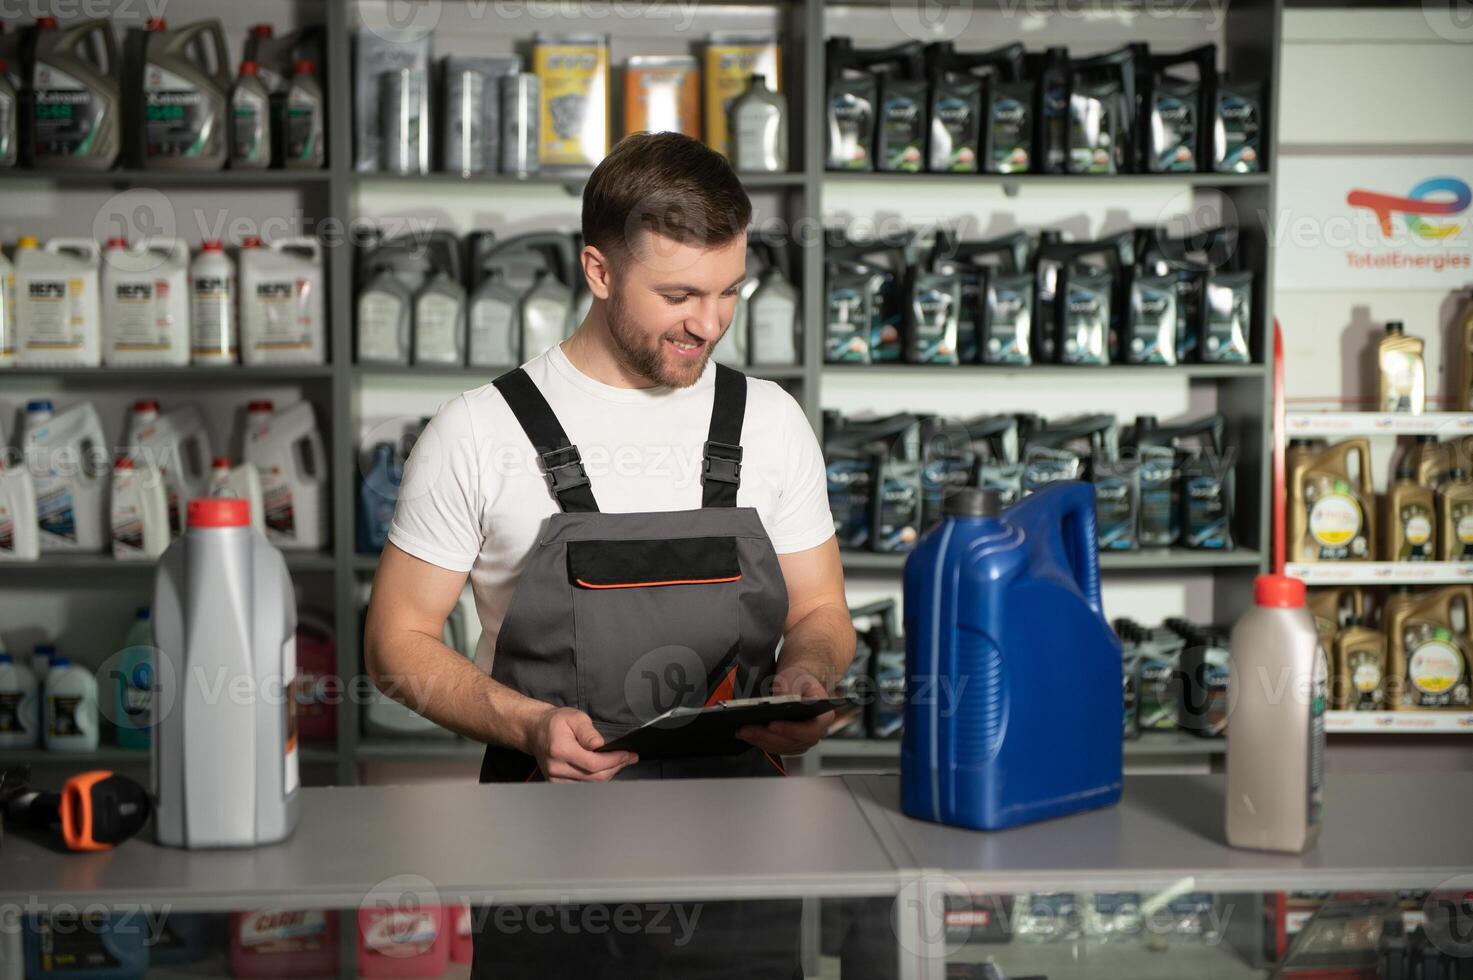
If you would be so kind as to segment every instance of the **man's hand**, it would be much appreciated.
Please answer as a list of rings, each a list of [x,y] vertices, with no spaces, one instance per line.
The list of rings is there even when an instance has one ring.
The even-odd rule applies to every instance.
[[[834,720],[835,712],[830,711],[806,721],[774,721],[764,725],[747,725],[736,729],[736,736],[771,754],[791,756],[803,754],[826,735]],[[829,697],[829,692],[812,674],[801,668],[790,668],[780,671],[774,678],[772,689],[774,695],[797,694],[805,698],[816,699]]]
[[[608,781],[623,768],[638,761],[638,756],[629,752],[600,753],[596,751],[605,741],[585,712],[572,707],[550,708],[537,719],[532,735],[532,749],[540,770],[549,782]]]

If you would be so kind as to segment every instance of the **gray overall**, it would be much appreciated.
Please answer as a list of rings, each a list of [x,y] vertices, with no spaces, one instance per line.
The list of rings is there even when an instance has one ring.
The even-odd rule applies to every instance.
[[[494,381],[537,452],[561,512],[551,515],[531,554],[497,637],[491,676],[519,693],[554,705],[579,707],[609,741],[671,708],[768,693],[787,613],[787,588],[774,550],[754,508],[737,506],[747,378],[736,370],[717,364],[712,416],[702,464],[703,500],[699,510],[610,514],[600,512],[577,450],[527,373],[518,368]],[[692,935],[674,938],[666,929],[615,932],[501,930],[490,910],[476,910],[474,980],[508,977],[672,977],[791,978],[799,976],[799,902],[789,901],[704,902]],[[726,754],[642,760],[616,774],[619,779],[782,775],[781,763],[753,746]],[[506,747],[488,746],[481,769],[481,782],[522,782],[542,779],[534,758]],[[648,904],[641,914],[666,920],[670,912]],[[775,827],[801,815],[772,814]]]

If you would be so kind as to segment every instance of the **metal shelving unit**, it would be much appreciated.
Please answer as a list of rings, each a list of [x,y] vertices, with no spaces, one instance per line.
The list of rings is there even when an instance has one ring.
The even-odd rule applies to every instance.
[[[1213,386],[1218,410],[1238,420],[1238,550],[1225,554],[1174,551],[1105,556],[1108,573],[1169,576],[1188,571],[1212,575],[1214,603],[1228,610],[1247,600],[1254,571],[1263,567],[1269,536],[1269,326],[1273,320],[1271,238],[1258,216],[1275,214],[1273,174],[1120,175],[1115,177],[849,174],[824,171],[824,41],[827,33],[844,33],[847,14],[885,9],[865,0],[831,6],[819,0],[783,0],[762,6],[773,10],[783,46],[783,84],[788,96],[791,173],[745,177],[745,183],[765,202],[764,213],[781,217],[794,227],[822,228],[824,190],[870,185],[903,214],[907,188],[1010,189],[1045,195],[1058,188],[1099,190],[1167,186],[1222,195],[1241,217],[1243,258],[1257,271],[1252,365],[1191,365],[1163,369],[1122,367],[1095,370],[1046,365],[1015,371],[978,367],[840,366],[823,364],[824,258],[821,245],[792,248],[792,277],[801,287],[804,330],[800,366],[750,369],[752,374],[782,382],[798,397],[815,429],[820,425],[824,381],[872,371],[877,382],[901,373],[970,384],[1008,375],[1055,385],[1087,377],[1127,378],[1134,384]],[[135,393],[158,385],[187,390],[196,398],[210,388],[294,385],[315,405],[331,462],[331,552],[287,557],[294,574],[332,577],[339,675],[350,678],[361,671],[358,585],[372,573],[377,558],[354,553],[357,460],[355,398],[364,380],[424,377],[474,383],[492,380],[494,370],[379,367],[353,364],[353,254],[350,247],[325,248],[330,362],[322,366],[123,370],[108,368],[57,371],[21,370],[0,373],[0,391],[23,392],[40,386]],[[53,190],[145,187],[182,194],[221,189],[273,192],[297,189],[309,219],[355,219],[358,195],[368,190],[420,188],[435,193],[471,186],[488,212],[532,188],[578,194],[582,179],[558,175],[521,179],[500,175],[469,179],[448,173],[409,177],[353,172],[351,40],[358,10],[352,1],[294,7],[300,22],[320,22],[326,27],[326,51],[320,71],[328,107],[328,167],[319,171],[282,170],[202,172],[117,170],[100,173],[0,171],[0,196]],[[1281,0],[1242,0],[1226,12],[1221,37],[1227,67],[1237,76],[1277,79]],[[30,566],[0,566],[0,581],[11,583],[35,574],[49,588],[101,581],[145,581],[146,570],[124,567],[100,556],[58,556]],[[356,782],[358,761],[432,752],[429,748],[399,750],[359,736],[359,707],[347,698],[338,710],[337,744],[330,757],[336,783]],[[894,576],[904,563],[901,556],[846,554],[846,569]],[[662,49],[689,44],[692,36],[664,22],[650,22],[651,43]],[[532,27],[498,24],[497,29],[529,38]],[[439,743],[453,757],[476,754],[455,743]],[[1050,43],[1046,32],[1026,39],[1032,49]],[[199,3],[185,2],[176,15],[185,20]],[[1006,5],[991,2],[978,10],[1006,11]],[[740,11],[743,6],[717,6],[713,12]],[[1269,131],[1268,160],[1276,157]],[[542,19],[536,30],[556,28]]]

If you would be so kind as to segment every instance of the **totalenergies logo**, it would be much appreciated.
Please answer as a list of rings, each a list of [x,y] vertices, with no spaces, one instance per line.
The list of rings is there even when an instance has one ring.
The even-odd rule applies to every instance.
[[[1450,177],[1436,177],[1417,183],[1405,197],[1358,189],[1348,193],[1347,203],[1353,207],[1364,207],[1376,214],[1383,235],[1393,235],[1392,214],[1403,213],[1409,231],[1424,239],[1441,240],[1458,234],[1464,226],[1460,223],[1423,220],[1431,216],[1450,216],[1464,211],[1473,200],[1473,189],[1464,181]]]

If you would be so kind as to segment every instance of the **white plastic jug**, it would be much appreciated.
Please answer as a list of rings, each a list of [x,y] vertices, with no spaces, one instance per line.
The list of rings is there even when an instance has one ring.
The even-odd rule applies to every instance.
[[[326,336],[322,247],[315,237],[295,237],[273,241],[269,247],[243,248],[239,254],[240,323],[242,362],[248,364],[324,364],[326,357]]]
[[[17,290],[18,356],[20,365],[46,367],[101,366],[101,324],[99,294],[100,249],[93,239],[56,238],[36,249],[34,239],[23,238],[17,248],[15,273]]]
[[[0,644],[0,748],[26,748],[36,746],[40,728],[38,685],[35,675],[28,667],[19,663]]]
[[[261,479],[267,539],[280,548],[296,550],[320,550],[327,545],[327,461],[310,402],[297,402],[276,413],[270,401],[257,401],[248,406],[244,459],[258,468]]]
[[[170,532],[176,536],[181,532],[184,501],[206,495],[210,477],[211,449],[202,416],[194,406],[186,405],[161,413],[159,402],[151,398],[134,402],[125,439],[125,451],[136,458],[145,459],[162,473],[167,497]]]
[[[39,530],[34,482],[27,468],[7,468],[0,461],[0,561],[33,561],[39,557]]]
[[[21,442],[23,455],[34,484],[41,552],[103,552],[109,539],[106,505],[108,485],[108,455],[99,416],[91,403],[83,402],[57,413],[48,399],[28,402]]]
[[[251,532],[247,502],[228,498],[202,498],[189,501],[186,532],[161,556],[156,575],[152,612],[156,683],[152,722],[152,775],[158,843],[178,847],[248,847],[280,840],[292,833],[298,814],[299,767],[293,685],[296,673],[296,613],[291,581],[282,555],[263,538]],[[250,691],[249,697],[219,695],[236,690]]]
[[[235,264],[225,252],[222,243],[216,240],[204,241],[190,268],[191,362],[198,365],[226,366],[235,364],[238,357],[239,335],[237,318]]]
[[[111,511],[112,554],[116,559],[128,561],[152,561],[164,552],[170,542],[168,499],[162,474],[149,460],[124,457],[115,462],[112,482]]]
[[[263,494],[259,471],[253,464],[245,463],[232,467],[229,458],[221,456],[213,460],[208,495],[214,497],[232,497],[246,500],[250,509],[251,527],[259,533],[265,535]]]
[[[111,239],[103,257],[102,282],[104,362],[110,366],[186,366],[190,358],[189,247],[182,239],[156,239],[129,246],[125,238]]]
[[[96,678],[84,667],[74,664],[65,656],[54,656],[44,682],[44,747],[49,751],[80,752],[95,751],[98,745],[99,722]]]

